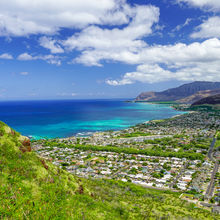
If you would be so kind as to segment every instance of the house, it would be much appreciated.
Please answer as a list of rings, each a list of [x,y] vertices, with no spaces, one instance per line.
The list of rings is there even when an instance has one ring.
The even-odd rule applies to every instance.
[[[212,210],[213,213],[220,214],[220,206],[214,206]]]

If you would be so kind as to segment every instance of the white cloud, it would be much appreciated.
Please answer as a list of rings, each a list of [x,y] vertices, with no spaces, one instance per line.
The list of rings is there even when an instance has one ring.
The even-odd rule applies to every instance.
[[[129,23],[129,17],[125,11],[127,6],[126,0],[64,0],[57,0],[8,0],[6,1],[0,1],[0,36],[25,36],[31,34],[54,34],[62,28],[83,28],[91,24],[110,25],[117,25]]]
[[[128,60],[129,63],[132,63],[133,59],[133,54],[137,53],[140,49],[146,46],[146,42],[140,39],[152,33],[152,27],[154,23],[158,22],[159,18],[159,8],[152,6],[142,6],[128,7],[127,5],[127,13],[132,17],[132,21],[123,29],[116,28],[112,29],[102,29],[95,26],[91,26],[85,29],[81,32],[72,36],[65,41],[63,41],[63,44],[67,50],[75,50],[82,51],[82,54],[73,61],[87,65],[94,65],[101,66],[100,61],[104,59],[107,60],[112,60],[123,61]]]
[[[121,85],[125,85],[134,83],[138,81],[144,83],[149,82],[147,83],[152,83],[156,82],[165,81],[173,78],[173,75],[171,71],[163,69],[157,64],[142,64],[144,65],[139,65],[136,72],[130,72],[125,74],[121,80],[107,80],[106,83],[110,85],[117,86]]]
[[[0,55],[0,59],[9,59],[7,60],[13,59],[12,55],[7,53],[4,53]]]
[[[29,74],[28,72],[21,72],[20,74],[25,76]]]
[[[19,55],[17,59],[23,61],[32,60],[36,59],[29,54],[27,53],[23,53]]]
[[[54,64],[58,66],[62,65],[61,64],[61,61],[59,56],[50,55],[49,53],[49,55],[37,56],[38,59],[43,60],[49,63],[50,64]]]
[[[218,0],[176,0],[178,4],[179,3],[183,3],[183,2],[188,4],[190,6],[194,7],[198,7],[204,10],[215,11],[220,11],[220,1]]]
[[[45,48],[50,50],[51,53],[64,53],[63,47],[62,49],[61,46],[56,42],[58,41],[51,39],[53,38],[47,37],[43,36],[45,37],[41,37],[39,41],[41,46]]]
[[[195,42],[188,45],[182,43],[178,43],[174,45],[162,45],[149,46],[141,42],[142,43],[140,47],[133,48],[119,45],[110,47],[105,47],[98,49],[90,49],[83,51],[82,55],[77,59],[78,63],[80,61],[83,63],[93,65],[100,65],[98,61],[105,60],[111,60],[117,62],[121,62],[131,64],[138,64],[136,65],[145,64],[158,64],[162,63],[171,67],[177,67],[194,63],[205,62],[210,62],[219,60],[220,52],[220,41],[215,38],[204,41],[201,43]],[[116,47],[120,47],[119,51]],[[133,41],[130,43],[134,43]]]
[[[157,7],[149,5],[130,5],[124,0],[64,0],[60,1],[56,0],[9,0],[5,1],[0,1],[0,36],[24,36],[32,34],[45,34],[43,35],[56,34],[62,28],[75,28],[77,33],[65,40],[55,40],[60,36],[54,37],[43,36],[39,40],[40,45],[46,49],[50,50],[51,54],[45,55],[35,55],[27,53],[20,54],[17,59],[22,61],[35,60],[43,60],[49,63],[59,65],[61,64],[61,57],[55,54],[74,51],[80,52],[79,56],[71,61],[87,65],[92,65],[101,66],[103,61],[107,61],[120,62],[137,66],[134,72],[126,73],[119,79],[109,79],[105,82],[110,85],[122,85],[131,84],[137,82],[150,82],[150,83],[174,79],[183,80],[220,80],[220,66],[219,62],[220,52],[220,40],[214,38],[201,42],[197,42],[189,44],[178,43],[173,45],[157,45],[149,46],[144,38],[152,34],[153,30],[159,30],[163,27],[158,27],[159,11]],[[202,23],[190,37],[201,38],[220,37],[220,17],[215,16]],[[220,0],[175,0],[179,3],[186,3],[191,6],[213,11],[220,11]],[[189,24],[191,20],[188,18],[185,23],[176,27],[177,31]],[[9,59],[14,58],[9,54],[1,54],[0,58]],[[75,93],[69,93],[68,95],[75,95]]]
[[[41,55],[33,56],[27,53],[22,53],[24,54],[20,54],[17,58],[18,60],[23,61],[38,60],[43,60],[50,64],[61,65],[61,61],[59,56],[51,55],[52,54],[46,55]]]
[[[125,76],[124,75],[123,79],[119,80],[112,80],[108,79],[107,78],[106,83],[113,86],[117,86],[124,85],[132,84],[137,80],[133,81],[126,76],[126,73]]]
[[[220,37],[220,17],[216,16],[209,18],[196,28],[196,31],[193,33],[191,35],[192,38],[207,38],[216,37]]]
[[[172,30],[174,31],[179,31],[186,26],[189,25],[192,20],[191,18],[187,18],[184,23],[176,26],[177,27]]]
[[[193,43],[188,45],[180,43],[175,45],[159,46],[160,45],[145,48],[138,54],[136,60],[138,65],[135,72],[126,73],[121,79],[115,80],[106,80],[107,84],[116,86],[117,85],[122,85],[131,84],[137,82],[137,81],[145,83],[146,82],[152,83],[162,81],[166,81],[174,79],[179,80],[186,81],[203,80],[216,81],[220,80],[220,66],[219,62],[220,52],[220,40],[214,38],[205,41],[201,43]]]
[[[178,43],[174,45],[162,45],[164,46],[159,45],[143,48],[137,55],[136,53],[137,59],[136,57],[137,64],[144,63],[163,63],[170,66],[175,67],[192,64],[194,63],[205,62],[209,63],[210,62],[219,60],[220,52],[220,40],[216,38],[212,38],[204,41],[200,43],[196,42],[189,44]]]
[[[57,93],[57,96],[62,96],[63,97],[68,96],[72,96],[73,97],[78,95],[79,94],[72,92],[73,93],[64,92],[60,92],[62,93]]]

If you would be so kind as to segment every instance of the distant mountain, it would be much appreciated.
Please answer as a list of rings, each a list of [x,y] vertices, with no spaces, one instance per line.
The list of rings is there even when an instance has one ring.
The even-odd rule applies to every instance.
[[[217,90],[206,90],[200,91],[192,95],[179,100],[177,100],[177,102],[182,103],[191,104],[201,99],[214,95],[220,94],[220,89],[215,89]]]
[[[215,105],[220,104],[220,94],[215,95],[211,96],[198,100],[200,101],[198,101],[195,102],[191,105],[194,106],[206,104]]]
[[[172,88],[161,92],[144,92],[137,96],[135,100],[136,101],[176,101],[192,95],[200,91],[207,90],[213,90],[220,89],[220,82],[214,82],[200,81],[196,81],[194,82],[182,85],[176,88]]]

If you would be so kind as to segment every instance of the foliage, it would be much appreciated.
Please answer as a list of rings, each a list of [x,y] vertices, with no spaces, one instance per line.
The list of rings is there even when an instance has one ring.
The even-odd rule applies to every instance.
[[[220,147],[220,131],[217,131],[216,134],[216,140],[215,145],[216,149],[218,147]]]
[[[193,160],[203,160],[204,158],[204,156],[202,154],[198,153],[180,152],[168,151],[164,151],[149,149],[143,149],[129,148],[125,148],[110,146],[103,146],[83,145],[75,144],[77,145],[70,145],[72,144],[67,145],[63,143],[59,143],[55,141],[45,141],[44,144],[44,146],[56,146],[62,148],[73,148],[85,151],[90,151],[88,150],[97,151],[103,151],[120,153],[133,154],[140,154],[152,156],[171,157],[183,158],[187,158]]]
[[[150,133],[146,133],[138,131],[130,133],[125,133],[119,134],[121,135],[116,137],[119,138],[126,138],[135,137],[146,136],[150,136],[151,134]]]
[[[189,219],[214,219],[218,217],[208,211],[194,207],[196,206],[180,199],[178,193],[148,189],[129,183],[125,183],[120,181],[99,179],[101,180],[96,180],[79,178],[72,175],[37,156],[34,152],[21,152],[19,148],[21,144],[17,133],[11,132],[7,133],[9,130],[7,126],[0,124],[0,129],[2,133],[0,137],[0,219],[115,219],[180,219],[184,218]]]

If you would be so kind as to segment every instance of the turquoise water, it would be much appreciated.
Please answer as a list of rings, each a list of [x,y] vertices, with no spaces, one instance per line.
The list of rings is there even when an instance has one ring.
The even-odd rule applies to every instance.
[[[171,117],[178,114],[182,114],[185,112],[179,112],[173,109],[168,105],[163,104],[133,103],[124,102],[120,100],[70,100],[58,100],[56,101],[38,101],[6,102],[0,102],[0,120],[8,124],[16,130],[20,132],[24,135],[30,136],[37,139],[42,138],[69,137],[78,134],[85,135],[95,131],[116,130],[123,129],[136,124],[154,119],[162,119]]]

